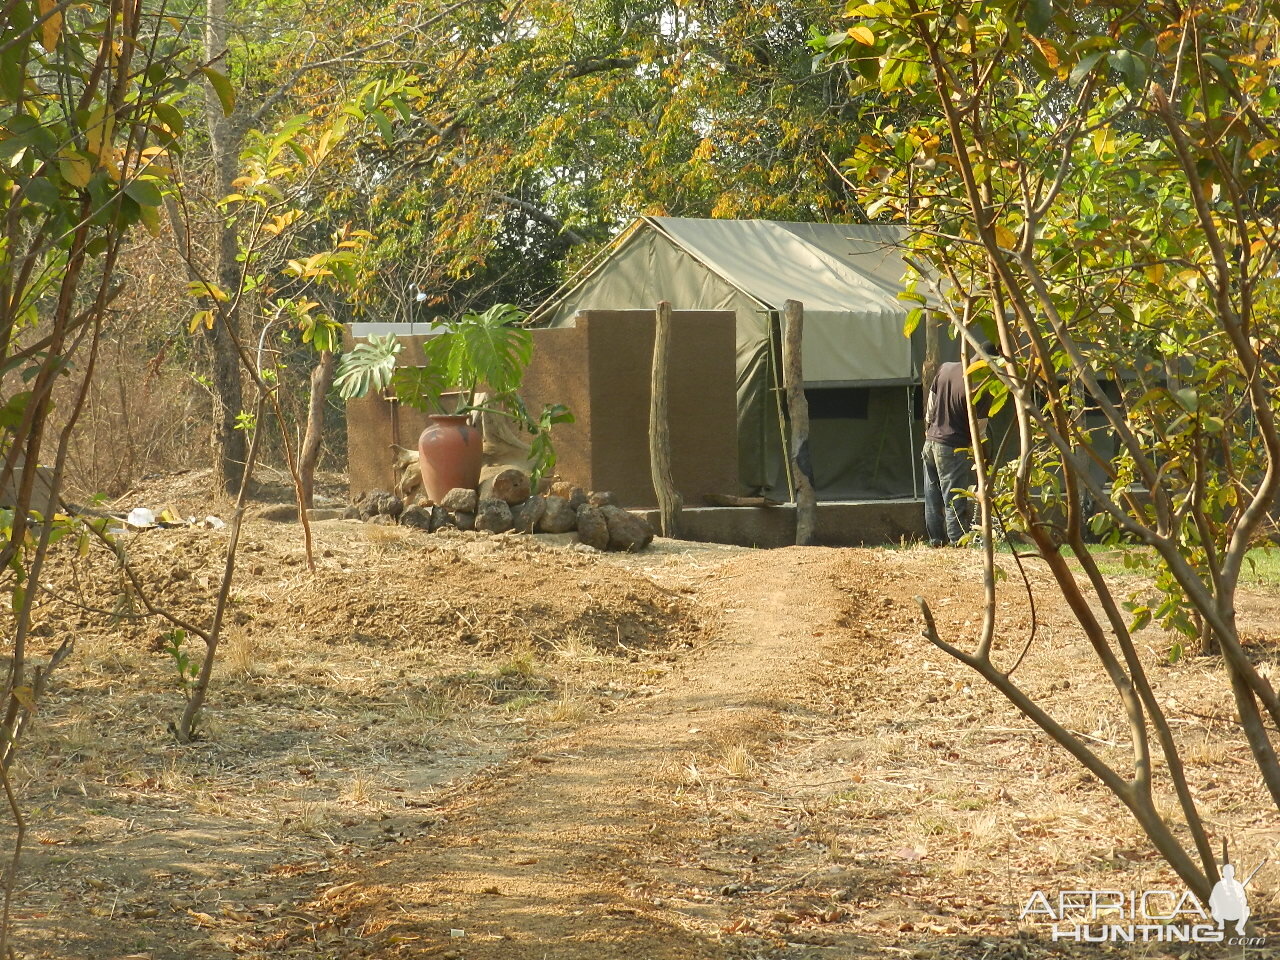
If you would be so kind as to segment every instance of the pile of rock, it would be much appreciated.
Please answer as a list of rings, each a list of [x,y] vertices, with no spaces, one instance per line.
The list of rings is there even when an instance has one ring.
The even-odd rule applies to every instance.
[[[384,490],[369,494],[347,509],[346,517],[373,523],[409,526],[431,532],[443,529],[473,530],[497,534],[508,531],[551,534],[577,533],[578,541],[600,550],[637,551],[647,547],[655,534],[650,524],[642,517],[617,506],[611,493],[586,491],[566,482],[553,482],[545,492],[533,492],[528,474],[510,467],[481,484],[480,490],[453,488],[438,504],[422,496],[407,506],[402,499]]]

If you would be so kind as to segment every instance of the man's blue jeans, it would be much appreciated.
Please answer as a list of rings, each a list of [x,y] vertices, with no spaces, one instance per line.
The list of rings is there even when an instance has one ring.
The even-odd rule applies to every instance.
[[[973,465],[969,454],[937,442],[926,440],[923,446],[922,458],[924,466],[925,494],[924,500],[926,533],[929,540],[934,543],[949,542],[954,545],[969,531],[971,500],[967,493],[973,482]]]

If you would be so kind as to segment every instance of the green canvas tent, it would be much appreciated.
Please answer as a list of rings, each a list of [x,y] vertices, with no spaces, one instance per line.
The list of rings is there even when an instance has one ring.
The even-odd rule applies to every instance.
[[[533,323],[550,326],[570,325],[580,309],[653,308],[659,300],[669,300],[675,309],[733,310],[737,317],[737,369],[739,472],[744,491],[788,499],[780,368],[781,313],[787,298],[804,304],[802,356],[806,393],[810,402],[810,449],[819,497],[827,500],[919,497],[921,485],[917,455],[921,439],[919,388],[924,346],[923,327],[909,340],[902,331],[909,305],[898,299],[906,269],[899,246],[905,231],[889,226],[658,217],[639,217],[533,313]]]

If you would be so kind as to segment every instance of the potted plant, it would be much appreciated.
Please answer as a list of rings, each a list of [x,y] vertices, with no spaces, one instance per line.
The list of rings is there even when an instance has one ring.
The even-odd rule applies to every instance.
[[[550,470],[556,460],[549,438],[552,424],[573,421],[572,414],[561,404],[547,405],[536,419],[529,413],[518,392],[532,354],[532,335],[519,324],[526,315],[512,304],[498,304],[481,313],[467,312],[455,321],[436,324],[441,328],[424,342],[425,363],[422,367],[397,365],[403,345],[395,334],[370,338],[342,357],[334,382],[344,400],[364,396],[371,390],[391,393],[399,402],[429,412],[429,423],[419,438],[420,463],[427,495],[438,502],[453,487],[475,488],[479,483],[482,455],[482,436],[470,421],[470,413],[479,410],[494,411],[512,417],[532,435],[530,454],[534,482]],[[483,406],[476,403],[480,389],[486,391]]]

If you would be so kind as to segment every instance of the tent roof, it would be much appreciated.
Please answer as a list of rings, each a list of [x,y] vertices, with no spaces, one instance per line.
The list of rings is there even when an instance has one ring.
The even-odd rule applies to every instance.
[[[730,283],[772,308],[780,310],[787,298],[803,302],[807,312],[855,313],[865,319],[877,316],[901,318],[909,307],[897,298],[906,268],[899,249],[908,231],[894,226],[788,222],[760,220],[724,220],[645,216],[645,220]]]

